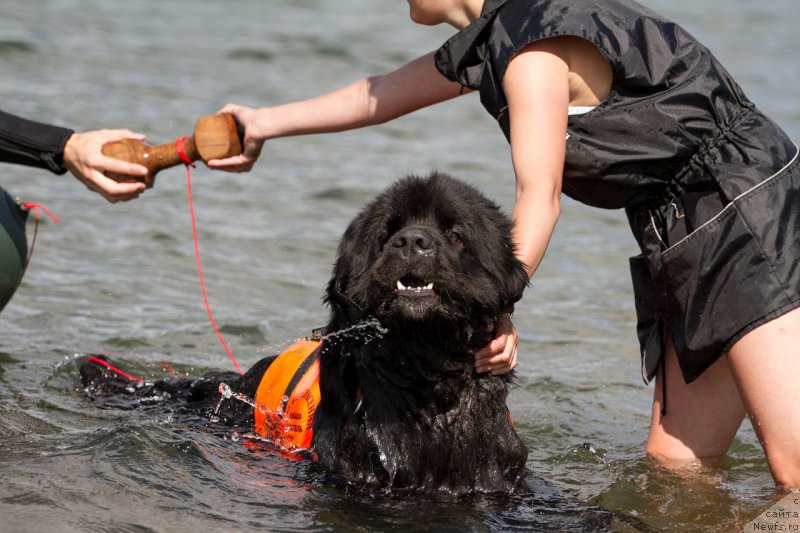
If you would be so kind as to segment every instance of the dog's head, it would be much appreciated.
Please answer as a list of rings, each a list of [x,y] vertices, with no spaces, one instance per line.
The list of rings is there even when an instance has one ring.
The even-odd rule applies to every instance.
[[[441,173],[434,173],[427,177],[410,176],[397,181],[364,208],[347,229],[339,245],[337,258],[325,299],[332,309],[331,328],[340,329],[369,317],[376,317],[385,328],[411,329],[420,334],[439,331],[443,328],[468,325],[473,328],[501,313],[520,298],[528,281],[523,266],[515,256],[511,236],[512,222],[495,204],[473,187]]]

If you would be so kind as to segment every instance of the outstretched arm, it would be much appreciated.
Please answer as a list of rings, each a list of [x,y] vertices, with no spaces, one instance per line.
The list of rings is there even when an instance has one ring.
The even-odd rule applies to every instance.
[[[297,135],[343,131],[382,123],[427,106],[458,96],[462,91],[462,86],[446,79],[435,67],[433,53],[429,53],[414,60],[388,74],[362,79],[335,91],[310,99],[269,108],[254,109],[233,104],[226,105],[221,111],[232,113],[244,130],[244,150],[242,155],[222,160],[214,160],[207,162],[210,168],[236,172],[249,171],[257,160],[264,142],[269,139]]]

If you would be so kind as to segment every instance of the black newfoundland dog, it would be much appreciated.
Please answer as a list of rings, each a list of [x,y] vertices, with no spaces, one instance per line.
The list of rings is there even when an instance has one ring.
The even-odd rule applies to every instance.
[[[338,332],[367,321],[378,322],[382,333],[371,341],[343,335],[331,343],[323,339],[319,352],[320,401],[313,415],[312,450],[322,470],[356,486],[366,489],[448,494],[511,493],[525,487],[524,470],[528,451],[515,432],[506,404],[509,378],[474,373],[473,352],[488,342],[487,326],[521,297],[528,280],[521,263],[515,258],[511,235],[512,223],[496,205],[471,186],[438,172],[427,177],[401,178],[366,206],[345,231],[324,300],[332,311],[325,332]],[[173,410],[207,413],[219,405],[219,383],[225,380],[233,391],[252,397],[273,358],[262,359],[244,375],[221,373],[200,378],[139,383],[135,385],[94,358],[80,369],[87,394],[108,406],[124,406],[113,399],[132,395],[172,406]],[[218,414],[229,423],[243,428],[253,424],[253,407],[230,399],[224,401]]]

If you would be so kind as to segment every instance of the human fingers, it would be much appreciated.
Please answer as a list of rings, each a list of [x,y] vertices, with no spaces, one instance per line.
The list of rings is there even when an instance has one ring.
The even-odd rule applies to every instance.
[[[147,137],[143,134],[135,132],[129,129],[103,129],[90,132],[96,134],[97,141],[103,144],[119,140],[127,139],[131,139],[143,141]]]
[[[108,177],[98,171],[94,171],[84,183],[89,189],[98,193],[111,203],[123,202],[137,198],[145,189],[145,184],[141,182],[119,182],[114,179]]]
[[[143,178],[148,174],[148,169],[142,165],[116,159],[107,156],[102,153],[102,148],[106,143],[130,139],[140,141],[145,140],[145,135],[134,132],[128,129],[116,129],[112,130],[99,130],[95,132],[89,132],[94,135],[92,142],[96,145],[91,147],[88,162],[92,169],[107,174],[126,176],[133,178]],[[93,149],[99,146],[99,150]]]
[[[255,140],[248,137],[246,132],[243,150],[241,154],[227,158],[211,160],[206,163],[208,167],[215,170],[221,170],[229,172],[249,172],[253,167],[259,158],[263,145],[263,141]]]
[[[206,165],[211,169],[237,173],[250,172],[256,161],[244,153],[230,158],[209,160]]]
[[[92,161],[91,166],[93,170],[99,171],[107,175],[112,175],[121,179],[128,177],[134,179],[142,179],[148,174],[148,169],[142,165],[128,162],[112,158],[104,155],[101,155]]]
[[[239,127],[243,129],[245,136],[247,136],[248,130],[251,129],[256,112],[255,108],[229,103],[216,112],[219,114],[222,113],[229,113],[234,117]]]
[[[92,173],[97,172],[107,172],[131,177],[138,180],[147,174],[147,169],[143,166],[117,160],[104,155],[102,151],[104,144],[124,139],[143,140],[145,136],[126,129],[118,130],[97,130],[81,133],[72,134],[65,145],[63,155],[65,165],[75,177],[84,182],[90,182],[94,180]]]
[[[510,371],[513,344],[509,340],[508,336],[504,334],[500,334],[475,354],[475,368],[478,373],[483,373],[490,372],[494,374],[501,374]]]
[[[229,113],[235,115],[236,115],[237,111],[243,107],[243,106],[238,105],[233,103],[228,103],[225,105],[216,112],[219,113]]]
[[[257,110],[252,108],[235,104],[227,104],[217,112],[220,113],[229,113],[233,115],[241,131],[243,148],[242,154],[228,158],[211,160],[207,162],[207,167],[217,170],[223,170],[229,172],[247,172],[251,170],[259,158],[265,141],[259,130],[257,120]]]
[[[475,366],[477,373],[490,372],[495,375],[501,375],[509,372],[516,366],[517,356],[518,335],[509,314],[502,314],[494,325],[494,337],[487,345],[475,353]]]

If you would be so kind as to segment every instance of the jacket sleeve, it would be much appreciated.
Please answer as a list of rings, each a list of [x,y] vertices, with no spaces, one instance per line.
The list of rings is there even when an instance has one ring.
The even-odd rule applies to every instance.
[[[64,174],[67,170],[63,161],[63,150],[68,139],[74,131],[69,129],[28,120],[0,111],[0,162],[4,162],[24,165],[47,169],[57,174]]]

